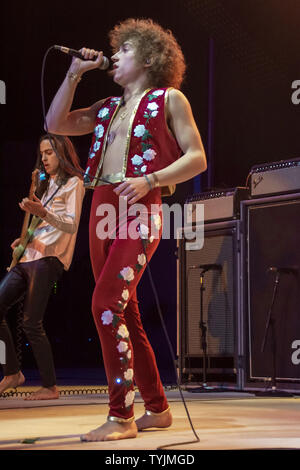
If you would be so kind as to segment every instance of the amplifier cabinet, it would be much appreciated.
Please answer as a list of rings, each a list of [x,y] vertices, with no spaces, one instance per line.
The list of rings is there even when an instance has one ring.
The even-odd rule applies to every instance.
[[[182,383],[201,382],[203,378],[203,352],[201,339],[200,318],[200,271],[197,266],[205,264],[218,264],[222,266],[222,271],[210,270],[205,273],[204,278],[203,307],[203,320],[207,328],[207,381],[230,386],[234,388],[239,387],[240,378],[242,373],[239,369],[238,360],[238,341],[240,293],[239,285],[240,273],[239,236],[239,221],[230,221],[204,225],[204,248],[198,249],[196,244],[191,244],[190,235],[178,239],[178,276],[177,341],[178,362],[180,379]],[[197,231],[197,225],[190,230]]]
[[[300,232],[300,193],[292,195],[283,195],[241,202],[241,258],[242,262],[241,281],[241,355],[244,359],[242,383],[243,388],[262,388],[269,384],[273,373],[273,356],[276,362],[276,380],[280,389],[294,389],[299,390],[300,386]],[[270,309],[272,313],[274,329],[274,338],[276,342],[276,353],[274,357],[272,350],[272,331],[269,327],[264,350],[262,346],[266,330],[267,321]],[[276,272],[269,268],[295,268],[294,273],[281,273],[277,287],[277,293],[271,310],[271,306],[274,290]]]
[[[300,162],[299,158],[294,160],[290,160],[268,163],[252,167],[250,174],[251,177],[250,182],[250,192],[252,198],[261,197],[265,197],[273,195],[286,194],[290,192],[298,193],[300,189]]]
[[[224,189],[196,194],[192,195],[185,201],[189,208],[187,215],[187,224],[191,225],[200,223],[203,221],[199,217],[197,211],[197,205],[201,203],[204,207],[204,211],[205,223],[219,222],[221,221],[238,219],[240,210],[240,201],[249,198],[249,188],[237,187],[230,189]],[[201,211],[199,215],[202,215]]]

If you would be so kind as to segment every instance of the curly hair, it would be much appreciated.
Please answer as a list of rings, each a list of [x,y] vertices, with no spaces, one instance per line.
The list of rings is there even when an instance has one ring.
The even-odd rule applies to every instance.
[[[186,68],[185,60],[181,48],[170,30],[165,30],[158,24],[149,19],[139,19],[129,18],[115,26],[109,33],[110,43],[114,53],[118,51],[121,45],[126,41],[131,39],[136,49],[136,56],[139,63],[145,64],[147,60],[151,59],[152,63],[148,70],[148,82],[149,86],[158,87],[167,87],[171,86],[179,89],[183,80]]]

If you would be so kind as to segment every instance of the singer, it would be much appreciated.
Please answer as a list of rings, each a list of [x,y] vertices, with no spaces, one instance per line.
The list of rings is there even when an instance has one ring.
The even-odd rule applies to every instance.
[[[179,89],[185,72],[185,61],[180,47],[171,32],[164,29],[150,19],[128,19],[114,27],[109,36],[113,51],[111,77],[123,90],[122,95],[99,100],[92,107],[70,111],[76,89],[85,72],[101,66],[102,52],[84,48],[80,51],[86,60],[74,58],[62,84],[53,100],[47,115],[47,126],[51,132],[73,135],[93,134],[84,180],[86,187],[93,189],[93,199],[90,217],[90,256],[96,284],[92,301],[92,310],[101,343],[109,390],[109,411],[107,423],[81,437],[86,441],[112,440],[136,437],[137,431],[152,427],[169,427],[172,422],[172,415],[162,386],[153,351],[142,326],[136,293],[137,286],[146,266],[146,255],[149,261],[158,245],[162,230],[160,209],[151,213],[151,207],[161,205],[161,196],[172,193],[176,184],[187,180],[206,170],[206,159],[200,135],[194,120],[189,102]],[[138,202],[149,209],[147,223],[139,225],[140,237],[134,239],[118,236],[114,239],[100,240],[97,235],[97,226],[102,219],[97,210],[103,204],[113,204],[117,213],[119,198],[125,198],[130,206]],[[134,414],[134,382],[137,386],[145,403],[145,414],[135,421]],[[134,216],[130,215],[125,222],[123,213],[117,215],[120,221],[117,230],[117,236]],[[150,219],[155,220],[156,234],[149,233]]]
[[[84,191],[83,181],[76,174],[76,169],[80,170],[78,157],[70,140],[66,137],[51,135],[51,141],[59,156],[59,160],[46,135],[41,137],[38,147],[38,157],[36,167],[40,169],[43,179],[38,178],[35,194],[32,200],[24,198],[20,204],[21,209],[39,218],[37,227],[33,229],[34,217],[29,228],[34,231],[19,262],[8,272],[0,284],[0,339],[6,344],[6,363],[3,367],[4,377],[0,384],[0,394],[10,388],[16,388],[24,383],[25,378],[20,369],[11,334],[5,318],[10,308],[25,295],[23,317],[23,329],[32,348],[43,386],[24,400],[46,400],[59,398],[59,394],[56,384],[56,377],[51,347],[43,327],[43,318],[49,297],[55,282],[60,278],[64,270],[68,270],[72,259],[80,217]],[[20,239],[16,239],[11,246],[13,250],[19,245]],[[75,170],[70,169],[68,162],[72,164]]]

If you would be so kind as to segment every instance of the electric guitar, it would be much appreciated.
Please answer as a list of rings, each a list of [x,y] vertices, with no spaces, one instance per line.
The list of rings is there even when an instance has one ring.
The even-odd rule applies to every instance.
[[[32,215],[28,212],[26,212],[24,218],[20,239],[18,246],[13,250],[12,261],[10,265],[6,270],[9,271],[16,265],[22,256],[35,230],[41,221],[42,219],[37,216],[33,216],[30,226],[28,227],[30,215]],[[28,198],[32,200],[33,199],[33,195],[36,189],[36,181],[37,175],[39,172],[38,168],[32,172],[31,184],[29,192]]]

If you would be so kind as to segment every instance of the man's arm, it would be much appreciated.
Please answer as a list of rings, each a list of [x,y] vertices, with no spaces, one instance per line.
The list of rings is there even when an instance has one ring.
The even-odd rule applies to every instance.
[[[173,89],[169,92],[168,108],[169,118],[169,125],[179,145],[184,154],[177,160],[164,169],[155,172],[159,180],[160,186],[166,186],[186,181],[195,176],[205,171],[207,167],[205,153],[200,134],[195,123],[190,104],[186,97],[179,90]]]
[[[51,209],[47,209],[35,195],[33,195],[33,201],[25,197],[19,205],[21,209],[45,220],[48,224],[53,226],[64,232],[70,233],[74,233],[77,231],[79,224],[83,198],[85,193],[85,191],[82,180],[77,177],[74,177],[69,179],[67,183],[63,186],[64,200],[64,208],[59,207],[59,210],[55,210],[56,206],[55,199]],[[61,206],[61,202],[59,202],[59,206]]]
[[[52,209],[46,209],[46,213],[44,217],[42,217],[44,221],[63,232],[72,234],[77,232],[79,225],[83,199],[85,192],[82,179],[81,181],[78,177],[69,179],[64,188],[65,207],[62,211],[60,207],[57,207],[55,199],[51,208]],[[58,202],[58,206],[60,206],[61,202]]]
[[[80,51],[86,59],[92,59],[96,53],[98,56],[96,60],[81,60],[77,58],[73,60],[66,76],[62,84],[56,94],[47,113],[46,121],[49,133],[72,136],[77,135],[84,135],[93,131],[97,112],[103,100],[98,101],[90,107],[72,111],[70,111],[73,101],[76,88],[81,77],[86,71],[98,68],[102,61],[103,54],[97,51],[82,48]]]

